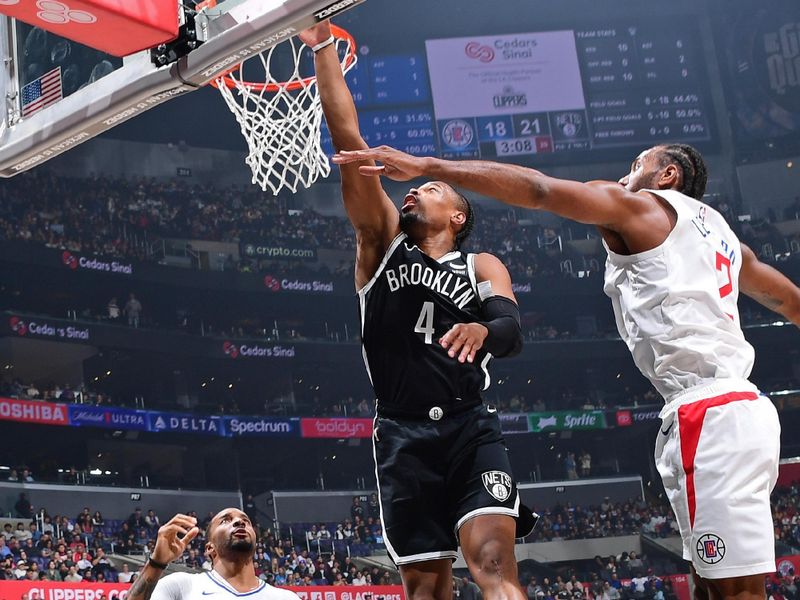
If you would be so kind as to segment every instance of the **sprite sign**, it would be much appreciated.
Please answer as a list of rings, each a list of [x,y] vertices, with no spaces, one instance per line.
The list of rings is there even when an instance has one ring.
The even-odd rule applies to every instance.
[[[528,413],[529,432],[605,429],[606,427],[606,421],[604,412],[599,410],[594,410],[590,411],[568,411]]]

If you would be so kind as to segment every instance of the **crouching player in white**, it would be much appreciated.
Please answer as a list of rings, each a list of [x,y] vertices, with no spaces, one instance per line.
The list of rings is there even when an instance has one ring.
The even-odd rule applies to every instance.
[[[155,547],[147,563],[129,591],[126,600],[200,600],[213,594],[219,598],[248,596],[248,600],[299,600],[298,596],[289,590],[275,588],[261,581],[256,577],[253,562],[256,543],[256,533],[247,515],[237,508],[226,508],[214,516],[207,529],[205,552],[212,564],[212,571],[197,574],[183,573],[173,573],[161,579],[164,570],[169,563],[182,556],[188,545],[199,533],[196,519],[182,514],[177,515],[159,529]]]

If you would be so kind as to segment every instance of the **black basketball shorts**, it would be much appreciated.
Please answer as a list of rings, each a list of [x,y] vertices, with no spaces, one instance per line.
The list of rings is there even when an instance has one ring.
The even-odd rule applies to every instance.
[[[493,514],[508,515],[516,518],[519,514],[520,501],[495,408],[480,405],[459,414],[444,417],[439,421],[376,417],[373,435],[373,444],[384,538],[390,556],[397,565],[443,558],[457,559],[457,532],[467,520],[479,515]]]

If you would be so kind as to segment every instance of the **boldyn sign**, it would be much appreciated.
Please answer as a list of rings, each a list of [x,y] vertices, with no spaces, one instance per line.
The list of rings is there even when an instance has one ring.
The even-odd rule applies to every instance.
[[[362,418],[301,418],[301,433],[303,438],[334,438],[338,439],[351,438],[368,438],[372,436],[373,427],[373,423],[372,419]]]

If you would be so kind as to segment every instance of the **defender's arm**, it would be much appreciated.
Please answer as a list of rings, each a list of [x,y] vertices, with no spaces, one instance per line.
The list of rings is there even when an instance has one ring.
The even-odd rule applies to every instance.
[[[800,327],[800,288],[785,276],[774,268],[758,260],[754,252],[746,244],[741,244],[742,249],[743,263],[739,277],[740,290],[745,294],[771,310],[780,314],[796,325]]]
[[[663,219],[663,213],[648,195],[629,192],[620,184],[604,181],[583,183],[550,177],[536,170],[515,165],[485,161],[451,161],[425,157],[415,157],[385,146],[371,149],[339,152],[333,162],[344,165],[368,159],[382,162],[382,166],[362,165],[359,170],[362,175],[382,175],[400,181],[421,177],[435,179],[488,196],[514,206],[547,211],[583,223],[596,225],[622,234],[646,231],[654,224],[649,221]]]

